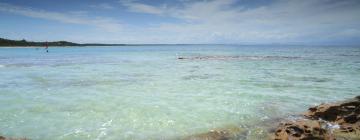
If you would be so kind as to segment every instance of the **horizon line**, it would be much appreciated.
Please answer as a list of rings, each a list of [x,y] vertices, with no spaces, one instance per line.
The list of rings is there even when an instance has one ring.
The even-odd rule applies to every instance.
[[[321,45],[323,46],[337,46],[341,45],[350,46],[356,46],[360,45],[360,44],[356,44],[336,43],[314,43],[298,42],[294,42],[282,43],[278,42],[268,43],[258,43],[252,42],[232,43],[81,43],[63,40],[40,41],[34,41],[25,39],[12,39],[4,38],[0,37],[0,39],[8,40],[13,41],[20,41],[24,40],[27,42],[37,43],[41,43],[50,42],[48,43],[55,42],[62,42],[73,43],[78,45],[85,46],[89,45],[94,46],[98,45],[101,46],[117,46],[115,45],[124,46],[143,46],[150,45],[148,46],[159,45],[282,45],[301,46]],[[68,45],[71,46],[77,46],[75,45]]]

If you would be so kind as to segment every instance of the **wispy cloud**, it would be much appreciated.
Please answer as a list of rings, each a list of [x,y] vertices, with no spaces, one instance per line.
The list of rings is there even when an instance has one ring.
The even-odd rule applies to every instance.
[[[118,5],[112,5],[100,2],[96,7],[86,6],[94,11],[89,10],[81,11],[81,8],[66,12],[60,12],[48,11],[21,6],[3,3],[0,2],[0,11],[35,18],[57,21],[65,23],[85,25],[97,27],[102,30],[95,30],[79,29],[79,32],[84,33],[79,40],[83,41],[88,39],[92,42],[104,42],[108,41],[114,43],[282,43],[301,42],[310,44],[315,42],[332,42],[340,40],[360,40],[360,4],[359,0],[348,0],[344,1],[334,0],[276,0],[265,3],[259,3],[250,6],[246,1],[253,1],[251,0],[189,0],[165,1],[168,3],[150,2],[145,3],[140,0],[118,0]],[[98,17],[90,14],[99,14],[107,16]],[[102,10],[98,13],[96,10]]]
[[[10,13],[24,16],[29,17],[42,19],[49,20],[57,21],[65,23],[75,24],[88,25],[93,26],[109,31],[113,32],[114,31],[120,31],[122,28],[122,24],[121,24],[116,20],[111,18],[97,17],[92,17],[86,16],[86,12],[81,12],[81,14],[75,14],[70,12],[68,13],[53,12],[49,11],[34,9],[27,7],[18,6],[10,4],[4,3],[0,3],[0,11],[6,12]]]
[[[111,10],[115,9],[113,6],[107,3],[99,3],[101,4],[94,5],[90,5],[90,7],[98,9]]]
[[[120,1],[121,4],[127,7],[129,11],[134,12],[140,13],[153,14],[160,15],[165,14],[166,7],[157,7],[149,5],[136,2],[130,1]]]
[[[300,1],[294,0],[278,0],[268,5],[264,5],[256,7],[244,7],[239,0],[210,0],[208,1],[197,1],[185,2],[180,5],[171,7],[167,6],[160,6],[148,5],[129,1],[124,4],[130,11],[171,17],[186,21],[182,23],[162,23],[157,26],[149,28],[147,32],[160,35],[163,35],[163,40],[181,41],[184,42],[235,42],[255,42],[259,43],[286,42],[306,42],[331,40],[331,38],[342,38],[351,36],[360,38],[358,32],[360,29],[360,6],[360,2],[356,0],[341,1],[327,0],[304,0]]]

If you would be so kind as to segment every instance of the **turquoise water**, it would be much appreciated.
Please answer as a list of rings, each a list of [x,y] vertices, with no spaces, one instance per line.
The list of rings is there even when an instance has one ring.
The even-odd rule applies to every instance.
[[[238,127],[244,130],[242,139],[255,139],[264,138],[266,130],[261,123],[274,119],[286,117],[303,112],[310,106],[325,102],[340,100],[358,95],[360,90],[360,47],[338,46],[274,46],[198,45],[190,45],[158,46],[145,46],[93,47],[51,48],[47,54],[43,49],[27,48],[0,48],[0,135],[10,137],[24,137],[36,140],[101,139],[107,140],[124,139],[180,139],[190,135],[194,135],[207,132],[213,129],[232,127]],[[187,59],[176,59],[182,57]]]

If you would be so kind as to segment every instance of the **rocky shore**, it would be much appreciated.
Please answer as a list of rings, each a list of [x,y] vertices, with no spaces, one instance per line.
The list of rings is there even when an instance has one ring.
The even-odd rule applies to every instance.
[[[272,140],[360,140],[360,96],[343,101],[339,102],[323,104],[313,107],[309,108],[308,111],[303,114],[299,118],[290,120],[282,121],[269,132],[269,138]],[[185,140],[224,140],[247,139],[246,131],[240,128],[234,126],[232,127],[228,127],[223,129],[213,130],[205,133],[189,136],[183,139]],[[0,135],[0,140],[28,140],[25,138],[16,139],[12,138],[6,138]]]
[[[309,108],[308,111],[303,114],[304,118],[285,122],[281,122],[273,134],[271,139],[276,140],[336,140],[360,140],[360,95],[354,98],[340,102],[324,104],[317,106]]]
[[[274,140],[360,140],[360,96],[355,97],[355,98],[335,103],[321,104],[317,106],[309,108],[308,111],[301,115],[295,119],[287,120],[283,119],[277,120],[271,123],[276,125],[269,127],[269,139]],[[229,140],[248,139],[252,138],[247,137],[246,130],[239,128],[234,127],[227,129],[212,130],[206,133],[199,134],[190,136],[185,138],[184,140]]]

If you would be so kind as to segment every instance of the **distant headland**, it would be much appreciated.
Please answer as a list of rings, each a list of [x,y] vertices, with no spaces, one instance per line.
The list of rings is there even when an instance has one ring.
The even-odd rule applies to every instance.
[[[0,36],[0,47],[42,47],[46,45],[46,42],[49,47],[68,47],[73,46],[77,47],[96,46],[141,46],[145,45],[149,46],[164,45],[226,45],[224,44],[116,44],[98,43],[77,43],[66,41],[55,41],[41,42],[29,41],[24,39],[20,40],[14,40],[2,38]],[[229,45],[231,44],[226,44]]]
[[[42,47],[46,45],[46,42],[49,47],[68,47],[72,46],[76,47],[97,46],[145,46],[143,45],[150,46],[159,46],[164,45],[168,46],[179,45],[185,46],[198,45],[254,45],[267,46],[271,45],[282,46],[286,45],[287,46],[299,46],[310,45],[301,42],[285,43],[271,43],[267,44],[251,42],[233,43],[159,43],[131,44],[123,44],[103,43],[76,43],[68,41],[53,41],[43,42],[29,41],[24,39],[20,40],[7,39],[3,38],[0,37],[0,47]],[[332,46],[337,46],[337,44],[323,44],[321,45]],[[349,46],[353,46],[351,45],[346,45]],[[313,45],[315,44],[310,44]]]
[[[64,46],[62,47],[69,46],[125,46],[128,44],[110,44],[92,43],[86,43],[82,44],[80,43],[76,43],[65,41],[60,41],[44,42],[40,42],[28,41],[24,39],[22,40],[12,40],[8,39],[0,38],[0,47],[20,47],[41,46],[45,46],[47,42],[48,47],[49,46]]]

